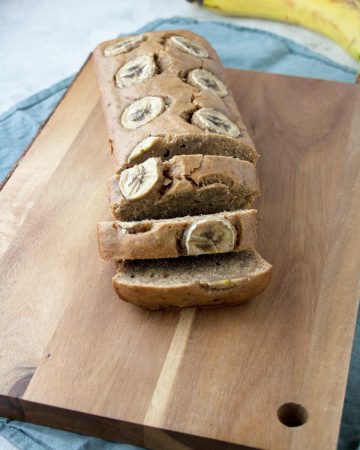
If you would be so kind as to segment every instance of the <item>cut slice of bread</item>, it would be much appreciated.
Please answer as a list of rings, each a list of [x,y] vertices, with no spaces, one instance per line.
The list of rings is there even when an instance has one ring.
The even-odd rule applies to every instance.
[[[200,155],[178,155],[167,161],[163,161],[159,158],[151,158],[146,161],[110,178],[109,183],[109,196],[111,209],[115,219],[123,221],[129,221],[149,219],[162,219],[178,217],[186,215],[212,214],[224,211],[230,211],[249,208],[254,200],[259,194],[259,186],[255,166],[249,162],[222,156]]]
[[[119,297],[123,300],[146,308],[155,309],[175,307],[235,305],[250,299],[258,295],[265,289],[271,277],[272,266],[268,263],[255,251],[244,251],[237,253],[228,253],[216,255],[209,255],[181,257],[176,259],[159,259],[119,262],[117,274],[113,277],[113,285]]]
[[[192,254],[212,254],[233,251],[238,252],[245,249],[252,249],[256,247],[256,210],[242,210],[244,211],[226,212],[211,215],[189,216],[172,219],[148,220],[133,222],[100,222],[97,227],[99,251],[102,258],[115,260],[171,258]]]
[[[189,155],[193,154],[216,155],[221,155],[248,161],[256,165],[258,158],[255,148],[246,130],[242,130],[242,138],[237,138],[211,133],[204,134],[194,133],[193,134],[187,133],[185,134],[175,133],[171,135],[157,136],[150,136],[139,143],[126,158],[122,146],[120,152],[115,152],[111,144],[110,151],[114,154],[116,162],[123,168],[129,167],[142,162],[151,157],[159,157],[164,160],[168,160],[177,155]],[[142,150],[145,146],[146,150]]]

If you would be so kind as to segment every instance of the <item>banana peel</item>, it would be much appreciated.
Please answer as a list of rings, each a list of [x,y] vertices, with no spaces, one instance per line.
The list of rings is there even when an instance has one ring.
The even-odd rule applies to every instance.
[[[227,15],[267,19],[285,22],[305,27],[322,34],[333,40],[355,59],[360,64],[360,0],[187,0],[200,4],[221,14]]]

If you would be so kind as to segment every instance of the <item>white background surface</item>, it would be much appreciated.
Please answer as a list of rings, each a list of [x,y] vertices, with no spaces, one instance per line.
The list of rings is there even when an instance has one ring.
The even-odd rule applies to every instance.
[[[116,37],[120,33],[131,33],[152,20],[175,16],[184,16],[204,20],[214,20],[227,21],[255,28],[266,29],[290,38],[342,64],[356,68],[354,61],[339,47],[326,38],[305,29],[281,23],[251,19],[227,18],[182,0],[21,0],[0,0],[0,112],[6,111],[15,103],[40,90],[74,73],[79,69],[89,53],[100,41]]]

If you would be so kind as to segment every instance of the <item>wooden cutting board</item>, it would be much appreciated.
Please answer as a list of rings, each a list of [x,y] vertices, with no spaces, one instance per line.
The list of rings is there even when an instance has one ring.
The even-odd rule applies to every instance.
[[[110,218],[105,182],[112,170],[93,65],[89,60],[0,193],[0,331],[0,414],[10,417],[151,448],[171,450],[260,448],[265,449],[336,449],[359,294],[360,252],[360,90],[357,85],[234,70],[226,71],[238,104],[261,156],[258,166],[263,195],[259,204],[259,252],[274,265],[273,280],[264,294],[246,305],[224,309],[147,312],[117,299],[110,284],[115,264],[102,261],[98,256],[95,232],[96,221]]]

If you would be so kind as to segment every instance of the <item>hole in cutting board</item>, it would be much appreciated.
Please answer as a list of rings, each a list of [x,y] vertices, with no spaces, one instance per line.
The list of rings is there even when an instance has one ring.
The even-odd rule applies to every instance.
[[[278,408],[277,414],[279,421],[283,424],[288,427],[297,427],[301,426],[305,424],[308,418],[308,413],[302,405],[294,403],[286,403]]]

